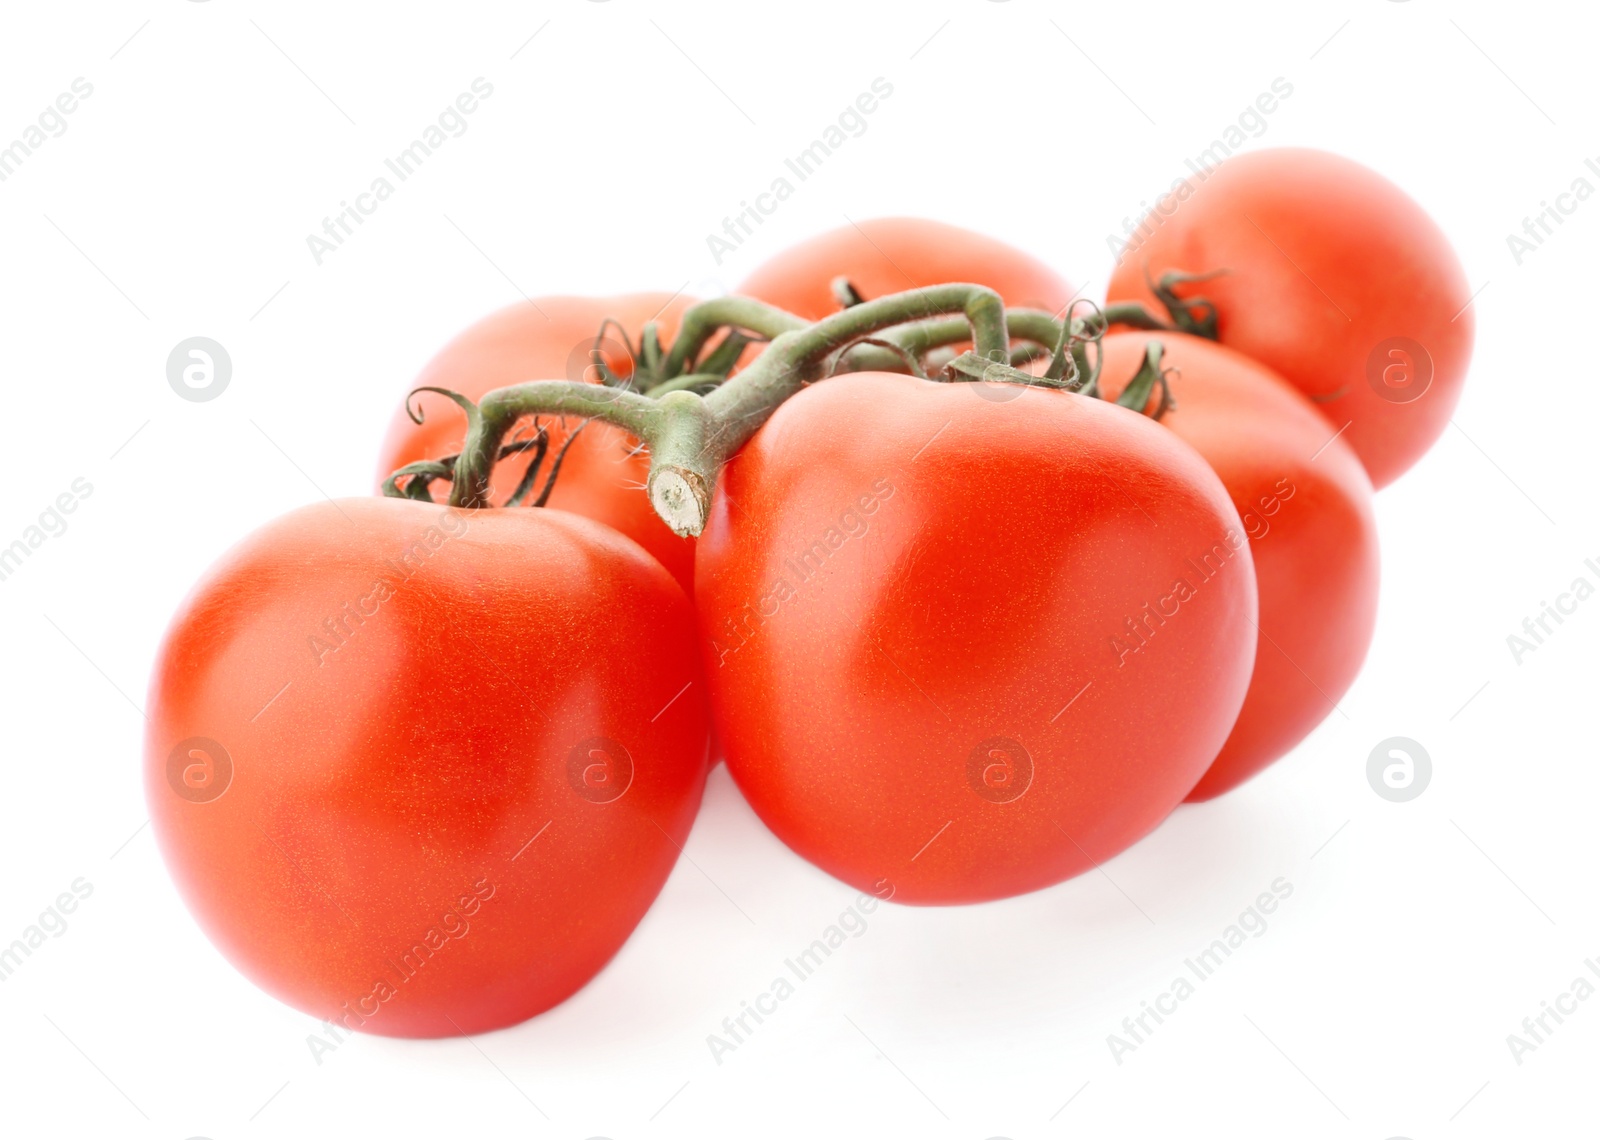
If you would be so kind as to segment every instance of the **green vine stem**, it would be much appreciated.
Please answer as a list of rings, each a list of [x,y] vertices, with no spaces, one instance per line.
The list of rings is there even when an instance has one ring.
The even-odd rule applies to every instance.
[[[491,391],[478,404],[451,394],[468,417],[468,433],[454,467],[450,505],[466,508],[489,506],[489,476],[507,433],[525,416],[573,416],[613,424],[641,440],[652,452],[648,489],[654,509],[678,535],[699,535],[708,517],[715,478],[721,467],[790,395],[829,372],[829,358],[857,341],[910,322],[959,313],[959,340],[972,340],[975,357],[1001,363],[1010,360],[1006,311],[997,292],[974,284],[947,284],[867,300],[812,324],[747,298],[725,297],[702,303],[686,312],[680,333],[657,373],[671,377],[687,366],[720,328],[732,327],[771,337],[771,344],[748,368],[702,396],[686,386],[652,397],[629,389],[566,381],[536,381]]]
[[[657,373],[663,382],[676,378],[691,366],[705,345],[721,330],[726,328],[755,334],[764,339],[771,340],[786,332],[804,329],[809,323],[800,317],[751,298],[729,295],[698,303],[686,311],[673,344],[661,362]]]
[[[489,478],[506,434],[526,415],[571,416],[605,421],[647,441],[662,403],[630,390],[576,381],[536,381],[489,392],[478,405],[464,398],[456,399],[467,415],[468,431],[453,469],[450,505],[465,508],[489,507]]]
[[[1162,320],[1139,302],[1123,302],[1097,308],[1081,318],[1069,315],[1070,325],[1041,310],[1007,309],[1006,322],[1010,338],[1029,344],[1012,349],[1010,363],[1015,368],[1040,357],[1057,355],[1058,349],[1071,353],[1075,369],[1065,386],[1092,394],[1091,383],[1098,370],[1087,358],[1086,344],[1099,339],[1112,325],[1150,331],[1175,331],[1173,325]],[[852,349],[841,371],[897,371],[903,368],[901,350],[925,362],[930,373],[950,363],[945,359],[924,359],[937,350],[970,338],[964,320],[925,320],[886,332],[884,339],[893,343],[899,351],[865,345]],[[1049,378],[1062,379],[1065,369],[1054,361]]]
[[[1074,319],[1075,332],[1089,332],[1097,325],[1103,328],[1118,325],[1149,331],[1174,331],[1173,325],[1163,321],[1139,302],[1124,302],[1106,306],[1087,317]],[[959,342],[968,336],[966,325],[962,321],[941,320],[920,322],[893,333],[890,338],[909,351],[921,356],[933,348]],[[1062,322],[1043,310],[1011,309],[1006,312],[1007,327],[1011,338],[1027,340],[1053,350],[1060,337]]]
[[[698,535],[707,522],[716,474],[783,401],[811,382],[842,371],[903,370],[925,378],[924,360],[939,360],[944,378],[1050,386],[1097,397],[1100,353],[1087,354],[1112,325],[1169,332],[1174,328],[1137,303],[1118,303],[1102,309],[1085,300],[1070,306],[1063,320],[1038,310],[1006,310],[998,294],[983,286],[950,283],[857,302],[814,324],[753,299],[725,296],[688,309],[678,338],[665,349],[653,323],[641,330],[640,353],[645,392],[634,389],[638,378],[607,383],[536,381],[491,391],[478,404],[448,389],[424,388],[451,398],[468,417],[468,433],[459,454],[403,467],[385,482],[386,495],[430,499],[429,482],[450,479],[450,505],[465,508],[489,507],[490,476],[497,461],[531,450],[536,454],[508,506],[526,502],[549,442],[538,416],[600,420],[632,434],[652,453],[648,491],[653,507],[677,534]],[[1142,411],[1157,390],[1156,419],[1173,405],[1158,342],[1152,342],[1141,368],[1117,402]],[[754,337],[769,338],[768,348],[740,374],[726,378]],[[559,450],[534,506],[546,502],[574,431]],[[506,437],[528,416],[534,416],[534,438]],[[1043,376],[1024,371],[1017,366],[1048,357]],[[725,329],[723,341],[701,359],[705,346]],[[972,348],[955,356],[957,347],[970,340]],[[1076,316],[1077,304],[1089,306],[1088,315]]]
[[[1151,340],[1146,345],[1145,354],[1138,369],[1115,402],[1121,406],[1144,414],[1149,404],[1152,393],[1159,390],[1160,395],[1155,408],[1148,412],[1150,418],[1158,421],[1174,406],[1168,376],[1170,370],[1163,368],[1164,346],[1159,340]]]
[[[1227,268],[1201,273],[1189,273],[1175,270],[1164,273],[1158,281],[1151,281],[1147,265],[1145,275],[1147,285],[1167,310],[1176,329],[1194,335],[1214,340],[1218,337],[1218,312],[1213,301],[1201,294],[1185,297],[1178,294],[1177,288],[1182,285],[1204,282],[1228,274]]]

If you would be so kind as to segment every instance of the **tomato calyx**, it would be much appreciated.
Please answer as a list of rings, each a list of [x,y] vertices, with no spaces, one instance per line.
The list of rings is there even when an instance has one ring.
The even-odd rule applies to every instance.
[[[1143,413],[1149,403],[1152,393],[1159,389],[1160,394],[1154,409],[1148,412],[1149,417],[1159,422],[1164,415],[1176,406],[1167,376],[1175,370],[1162,368],[1165,347],[1159,340],[1150,340],[1145,347],[1145,353],[1138,370],[1114,402],[1121,406]]]
[[[909,323],[889,331],[883,338],[864,338],[841,355],[837,371],[897,371],[896,362],[917,361],[917,366],[906,369],[917,376],[956,380],[998,380],[1080,390],[1086,387],[1079,379],[1093,374],[1085,345],[1097,336],[1088,320],[1074,318],[1062,322],[1040,310],[1012,309],[1005,311],[1006,331],[1009,343],[1005,353],[958,353],[955,347],[970,339],[966,322],[959,319],[929,319]],[[1046,356],[1052,357],[1052,369],[1043,375],[1020,372],[1022,366]],[[1016,376],[997,371],[984,376],[984,369],[994,365],[1007,365]]]
[[[531,423],[531,435],[517,435],[500,446],[495,462],[532,451],[533,455],[518,484],[503,506],[541,508],[548,502],[568,450],[586,425],[586,420],[568,434],[555,455],[538,496],[531,503],[527,501],[549,451],[549,434],[545,425],[536,418]],[[442,479],[452,480],[460,455],[446,456],[438,460],[420,461],[402,466],[382,482],[384,496],[432,502],[431,483]],[[477,406],[460,393],[438,387],[422,386],[409,393],[405,407],[408,414],[416,423],[423,423],[421,410],[413,406],[411,400],[418,392],[427,391],[446,396],[467,412],[470,421],[477,413]]]
[[[945,380],[951,382],[1004,383],[1079,391],[1078,377],[1054,378],[1027,372],[1004,361],[987,359],[972,350],[968,350],[952,358],[944,366]]]
[[[894,329],[881,339],[862,342],[892,351],[855,347],[841,358],[841,371],[895,371],[907,355],[921,363],[923,370],[908,369],[919,376],[979,382],[1009,382],[1061,388],[1089,396],[1099,396],[1100,342],[1113,326],[1152,331],[1180,331],[1136,302],[1123,302],[1102,308],[1085,298],[1071,303],[1063,320],[1039,310],[1011,309],[1005,313],[1008,336],[1013,343],[1008,357],[957,352],[953,347],[968,339],[967,326],[960,320],[923,320]],[[1050,363],[1042,374],[1021,371],[1029,363],[1049,357]]]
[[[654,396],[681,389],[705,391],[727,379],[749,345],[769,339],[761,334],[749,335],[733,320],[720,325],[712,324],[698,331],[693,350],[696,354],[720,329],[726,328],[725,336],[702,360],[692,360],[687,352],[670,353],[662,346],[658,322],[645,322],[636,346],[621,321],[608,317],[601,324],[590,346],[588,366],[603,387],[636,390]],[[632,367],[626,374],[616,372],[607,361],[604,350],[609,341],[608,332],[620,340]]]
[[[1055,388],[1104,399],[1098,383],[1102,364],[1101,341],[1114,324],[1141,330],[1171,332],[1182,331],[1160,319],[1136,302],[1115,303],[1103,309],[1088,300],[1073,302],[1064,321],[1037,310],[1013,309],[1006,312],[1008,334],[1019,343],[1010,349],[1009,360],[983,356],[970,350],[955,355],[948,345],[966,338],[966,329],[960,321],[923,321],[897,329],[885,336],[862,342],[891,350],[916,375],[960,382],[1008,383]],[[1168,377],[1174,370],[1163,367],[1164,345],[1152,339],[1137,372],[1114,402],[1158,421],[1176,406]],[[847,355],[854,371],[894,371],[891,360],[858,349]],[[1051,363],[1042,374],[1024,371],[1022,366],[1048,355]],[[1087,315],[1076,316],[1079,305],[1088,307]],[[1152,394],[1160,392],[1153,407],[1149,407]]]
[[[1151,291],[1165,307],[1176,330],[1214,341],[1218,339],[1218,312],[1214,302],[1202,295],[1182,296],[1177,291],[1178,286],[1207,281],[1228,273],[1228,269],[1219,269],[1201,273],[1191,273],[1174,270],[1164,272],[1158,280],[1151,280],[1147,264],[1144,269],[1146,283]]]

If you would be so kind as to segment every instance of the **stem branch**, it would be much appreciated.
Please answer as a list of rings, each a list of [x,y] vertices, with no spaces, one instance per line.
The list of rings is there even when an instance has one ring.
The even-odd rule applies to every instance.
[[[450,500],[452,506],[470,508],[489,506],[489,478],[504,437],[520,418],[529,415],[570,415],[612,423],[647,441],[658,429],[662,405],[634,391],[572,381],[535,381],[495,390],[487,394],[475,409],[467,407],[468,431],[455,465]]]
[[[769,340],[785,332],[805,327],[807,323],[804,319],[751,298],[730,295],[697,303],[685,312],[673,345],[666,355],[659,374],[664,381],[682,374],[719,330],[730,327],[752,333]]]

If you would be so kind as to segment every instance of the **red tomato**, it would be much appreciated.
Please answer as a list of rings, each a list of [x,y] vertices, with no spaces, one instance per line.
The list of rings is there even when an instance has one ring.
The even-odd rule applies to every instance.
[[[813,237],[781,253],[759,267],[735,290],[811,320],[820,319],[840,309],[830,287],[833,280],[843,274],[867,300],[920,287],[957,282],[985,285],[998,291],[1007,306],[1062,311],[1076,294],[1071,285],[1048,266],[1031,255],[985,235],[938,222],[912,218],[880,218],[846,226]]]
[[[210,939],[253,982],[300,1010],[351,1029],[401,1037],[481,1032],[521,1021],[565,999],[598,972],[634,928],[668,876],[698,808],[706,768],[707,724],[689,602],[672,578],[634,543],[590,520],[548,509],[459,511],[415,501],[375,498],[307,506],[257,531],[216,565],[175,618],[153,671],[144,778],[154,829],[180,892]]]
[[[1050,389],[923,381],[906,375],[858,372],[818,383],[785,402],[722,473],[697,551],[697,604],[715,724],[731,772],[756,812],[795,851],[851,885],[911,903],[965,903],[1044,888],[1113,856],[1155,827],[1192,788],[1225,740],[1246,691],[1255,646],[1256,586],[1241,522],[1219,480],[1188,445],[1146,417],[1095,399]]]
[[[454,390],[476,401],[490,390],[530,380],[551,379],[596,380],[588,355],[604,318],[616,318],[636,344],[643,323],[657,319],[668,342],[691,299],[659,292],[604,298],[549,297],[508,307],[469,327],[431,360],[407,391],[423,385]],[[648,474],[649,456],[635,452],[636,441],[620,430],[592,421],[568,451],[548,506],[594,518],[632,538],[665,565],[687,592],[692,591],[693,541],[674,535],[655,513],[642,489]],[[407,463],[439,458],[459,451],[467,427],[461,411],[446,397],[420,392],[412,401],[424,411],[424,424],[413,423],[403,406],[397,408],[378,458],[379,481]],[[503,504],[513,492],[528,460],[513,456],[497,466],[492,479],[493,502]],[[608,330],[602,355],[618,375],[630,375],[633,364],[616,330]],[[542,472],[546,472],[567,432],[551,423],[552,447]],[[440,499],[447,494],[448,483],[441,481],[432,487]]]
[[[1442,433],[1460,396],[1473,344],[1474,321],[1467,278],[1445,235],[1415,201],[1378,174],[1348,159],[1315,150],[1281,149],[1238,155],[1220,164],[1184,199],[1169,198],[1146,219],[1153,229],[1125,251],[1109,285],[1108,300],[1141,300],[1160,309],[1144,280],[1171,271],[1228,270],[1214,279],[1179,288],[1180,293],[1206,295],[1217,304],[1219,341],[1265,363],[1311,398],[1357,452],[1376,487],[1386,486],[1416,462]]]
[[[1219,755],[1187,798],[1207,800],[1242,783],[1295,746],[1333,710],[1358,673],[1375,629],[1380,558],[1369,481],[1357,456],[1304,399],[1269,369],[1240,353],[1195,337],[1139,332],[1107,337],[1101,387],[1114,400],[1138,369],[1150,339],[1162,342],[1176,405],[1160,421],[1200,452],[1220,477],[1243,520],[1253,556],[1259,596],[1259,636],[1252,679],[1238,719]]]

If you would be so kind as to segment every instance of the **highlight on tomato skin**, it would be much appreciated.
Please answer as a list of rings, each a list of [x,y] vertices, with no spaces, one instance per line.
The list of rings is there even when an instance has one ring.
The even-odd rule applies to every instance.
[[[316,504],[269,523],[223,557],[184,603],[168,631],[152,674],[144,780],[154,831],[180,894],[207,935],[244,975],[291,1006],[348,1030],[407,1037],[457,1036],[515,1024],[560,1002],[590,981],[626,940],[661,888],[692,825],[706,777],[708,726],[689,602],[672,577],[631,540],[591,520],[553,509],[460,510],[409,500],[377,497]]]
[[[984,234],[932,220],[906,217],[885,217],[853,223],[809,238],[775,255],[745,278],[734,291],[769,303],[813,321],[837,311],[841,305],[832,290],[832,282],[842,275],[867,299],[950,282],[968,282],[996,289],[1007,306],[1038,309],[1053,313],[1063,311],[1077,294],[1070,283],[1036,256]]]
[[[1216,275],[1178,287],[1181,296],[1202,295],[1215,304],[1218,341],[1266,364],[1307,396],[1361,458],[1376,489],[1387,486],[1417,462],[1443,432],[1460,397],[1472,351],[1475,321],[1466,273],[1441,228],[1416,201],[1383,176],[1347,158],[1316,150],[1283,147],[1235,155],[1184,184],[1148,214],[1119,260],[1108,289],[1108,300],[1159,303],[1150,285],[1169,271]]]
[[[457,453],[467,430],[462,412],[447,397],[427,391],[409,395],[418,387],[442,387],[477,401],[490,390],[528,381],[550,379],[599,382],[590,355],[597,346],[608,368],[619,375],[630,375],[634,364],[623,335],[636,342],[645,322],[657,321],[666,340],[695,299],[676,294],[647,292],[606,297],[553,296],[520,302],[493,313],[464,330],[436,354],[398,397],[377,461],[377,483],[404,465]],[[648,473],[648,459],[626,433],[603,423],[591,422],[568,450],[548,505],[596,519],[634,539],[667,568],[687,592],[692,591],[693,541],[672,534],[639,491]],[[515,457],[497,465],[492,478],[493,502],[505,503],[513,493],[528,461]],[[551,423],[552,450],[560,447],[570,429]],[[406,400],[424,415],[418,425],[406,411]],[[609,318],[622,326],[601,334],[602,323]],[[447,492],[448,483],[435,486],[436,497]]]
[[[809,387],[783,404],[724,471],[698,551],[696,608],[716,730],[732,777],[767,827],[801,856],[855,887],[912,904],[974,903],[1037,890],[1092,868],[1154,829],[1190,791],[1226,740],[1244,698],[1255,652],[1256,582],[1241,520],[1216,474],[1174,433],[1131,410],[1072,393],[1011,385],[927,382],[905,375],[851,373]]]
[[[1106,337],[1101,387],[1107,399],[1115,399],[1138,369],[1150,341],[1162,344],[1173,404],[1160,423],[1192,445],[1219,475],[1243,521],[1253,557],[1260,606],[1258,644],[1249,690],[1226,743],[1187,799],[1205,801],[1236,787],[1291,750],[1332,712],[1359,672],[1375,631],[1379,581],[1379,549],[1370,482],[1355,452],[1293,387],[1259,362],[1229,348],[1193,336],[1127,332]]]

